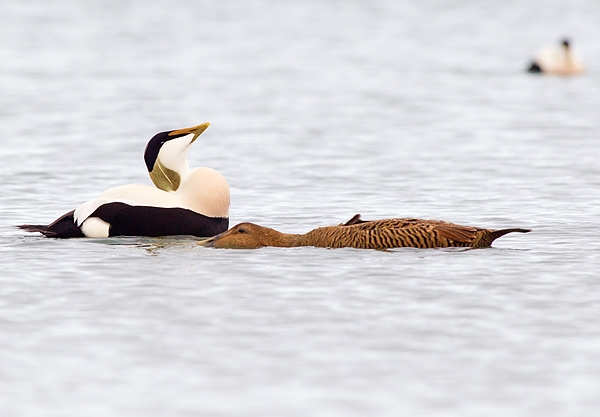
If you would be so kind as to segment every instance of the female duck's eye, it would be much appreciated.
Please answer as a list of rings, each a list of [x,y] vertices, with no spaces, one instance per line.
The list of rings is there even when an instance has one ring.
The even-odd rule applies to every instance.
[[[238,233],[246,233],[246,230],[243,228],[239,228],[238,231]]]

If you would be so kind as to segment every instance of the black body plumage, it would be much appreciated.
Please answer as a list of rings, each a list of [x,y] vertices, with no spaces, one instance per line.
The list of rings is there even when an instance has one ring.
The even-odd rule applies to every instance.
[[[110,224],[109,236],[147,236],[151,237],[181,235],[190,235],[200,237],[209,237],[227,231],[229,224],[229,218],[212,218],[184,208],[168,208],[145,206],[134,206],[119,202],[103,204],[88,217],[96,217]],[[74,211],[67,213],[49,225],[23,225],[18,227],[31,232],[39,232],[48,237],[62,238],[85,237],[80,228],[74,220]]]

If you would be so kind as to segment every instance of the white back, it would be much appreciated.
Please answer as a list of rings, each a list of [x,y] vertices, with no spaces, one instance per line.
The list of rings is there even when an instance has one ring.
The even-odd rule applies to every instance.
[[[169,208],[182,206],[180,196],[175,193],[169,193],[159,189],[150,186],[139,184],[129,184],[112,188],[105,191],[97,198],[86,202],[82,204],[75,210],[74,217],[78,227],[101,206],[105,204],[116,202],[120,202],[135,206],[149,206]]]
[[[193,169],[175,192],[166,192],[157,188],[140,184],[131,184],[114,187],[103,192],[100,197],[84,203],[75,210],[74,219],[79,227],[87,219],[102,205],[115,202],[120,202],[135,206],[148,206],[168,208],[181,207],[211,217],[229,217],[230,193],[228,184],[224,177],[217,171],[211,168],[203,167]]]

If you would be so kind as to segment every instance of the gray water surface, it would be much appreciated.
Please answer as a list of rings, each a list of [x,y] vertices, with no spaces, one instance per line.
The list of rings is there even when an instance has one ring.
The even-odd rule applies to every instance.
[[[230,416],[532,416],[595,416],[600,412],[600,208],[600,4],[596,1],[338,1],[114,1],[25,0],[0,2],[0,258],[0,415],[5,416]],[[47,223],[111,187],[128,183],[151,184],[142,159],[145,143],[158,131],[188,127],[208,120],[212,125],[190,149],[190,166],[213,166],[229,180],[232,195],[231,225],[248,220],[295,234],[344,221],[358,213],[369,219],[412,216],[491,228],[526,227],[534,232],[504,236],[487,250],[331,250],[315,248],[224,250],[199,247],[193,238],[48,239],[14,228],[21,223]],[[534,76],[523,72],[536,50],[568,34],[589,70],[576,78]]]

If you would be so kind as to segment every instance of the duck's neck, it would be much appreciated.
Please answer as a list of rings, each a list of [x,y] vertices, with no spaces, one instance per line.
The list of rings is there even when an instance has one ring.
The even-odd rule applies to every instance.
[[[294,234],[284,233],[273,230],[274,233],[270,233],[269,240],[270,246],[279,247],[288,247],[305,246],[302,242],[302,237],[305,235],[298,234]]]

